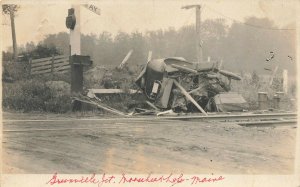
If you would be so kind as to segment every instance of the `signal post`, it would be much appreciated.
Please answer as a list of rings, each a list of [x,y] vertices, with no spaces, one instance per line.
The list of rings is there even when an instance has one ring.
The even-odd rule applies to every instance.
[[[80,5],[73,5],[71,9],[68,10],[68,15],[66,18],[66,27],[70,29],[70,55],[69,60],[71,67],[71,93],[81,93],[83,90],[83,66],[87,66],[92,64],[91,63],[90,56],[85,56],[81,55],[81,41],[80,16]]]

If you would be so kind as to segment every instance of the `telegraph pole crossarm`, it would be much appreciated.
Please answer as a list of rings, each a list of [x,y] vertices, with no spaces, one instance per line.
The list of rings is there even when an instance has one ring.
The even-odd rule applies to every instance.
[[[186,6],[182,6],[182,9],[186,9],[195,8],[201,8],[201,5],[188,5]]]

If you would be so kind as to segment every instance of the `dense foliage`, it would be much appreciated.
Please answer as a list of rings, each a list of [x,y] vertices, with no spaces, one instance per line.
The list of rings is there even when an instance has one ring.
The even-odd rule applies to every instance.
[[[212,20],[207,20],[202,23],[203,59],[207,59],[208,55],[213,60],[220,61],[222,60],[225,67],[233,71],[239,71],[246,70],[251,73],[254,69],[259,74],[263,73],[268,74],[264,67],[268,67],[277,63],[282,68],[288,69],[290,74],[295,74],[295,62],[289,57],[295,58],[295,42],[296,32],[293,30],[271,30],[248,26],[253,25],[264,26],[264,28],[277,28],[270,19],[252,17],[245,20],[245,23],[234,23],[229,27],[224,20],[220,19]],[[172,28],[165,30],[150,31],[143,33],[137,31],[129,34],[128,33],[120,32],[114,36],[110,33],[104,32],[98,35],[92,34],[82,36],[82,54],[91,56],[95,65],[113,66],[117,66],[132,48],[134,51],[127,64],[145,64],[149,50],[153,52],[153,58],[162,58],[170,56],[181,56],[190,61],[196,61],[195,37],[195,29],[193,25],[189,25],[176,30]],[[51,49],[56,48],[58,49],[57,53],[69,54],[69,37],[68,33],[63,32],[61,33],[48,35],[38,46],[46,46]],[[19,51],[31,51],[36,47],[32,42],[20,47]],[[270,62],[265,61],[269,56],[271,51],[275,53],[275,58]]]

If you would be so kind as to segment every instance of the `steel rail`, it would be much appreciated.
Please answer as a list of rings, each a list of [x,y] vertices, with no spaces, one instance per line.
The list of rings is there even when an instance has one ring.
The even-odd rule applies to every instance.
[[[78,118],[58,119],[25,119],[21,120],[19,119],[15,120],[11,119],[3,119],[2,122],[53,122],[74,121],[131,121],[158,120],[204,120],[202,121],[209,120],[215,120],[220,121],[233,120],[237,121],[238,120],[271,119],[291,118],[296,119],[297,117],[297,113],[270,113],[266,114],[231,114],[227,115],[221,114],[223,115],[217,114],[209,114],[208,116],[200,115],[195,115],[173,116],[147,116],[149,117],[142,116],[144,117],[136,116],[125,117],[119,118],[120,117],[114,118],[116,117],[106,118],[86,118],[82,119]]]
[[[74,130],[93,130],[90,128],[59,128],[53,129],[45,128],[43,129],[26,129],[10,130],[3,130],[3,132],[26,132],[41,131],[59,131]]]
[[[297,118],[297,114],[295,113],[271,113],[267,114],[246,114],[238,115],[240,114],[226,115],[217,115],[199,116],[178,116],[167,118],[169,117],[164,117],[164,119],[174,119],[191,120],[195,119],[204,120],[215,120],[219,121],[233,120],[245,120],[264,119],[272,119],[291,118]]]
[[[279,121],[281,120],[274,121],[276,120],[273,120],[269,121],[259,121],[243,122],[238,122],[238,125],[245,126],[261,126],[268,125],[266,126],[273,125],[282,125],[297,124],[297,120],[285,120]]]

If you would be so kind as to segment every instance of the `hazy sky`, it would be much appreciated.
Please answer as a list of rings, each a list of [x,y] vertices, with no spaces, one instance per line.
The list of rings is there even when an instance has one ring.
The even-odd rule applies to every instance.
[[[195,13],[194,9],[186,10],[181,9],[182,5],[197,4],[202,4],[202,20],[218,18],[225,18],[230,25],[233,21],[217,13],[219,13],[238,21],[243,21],[245,17],[254,16],[261,18],[266,17],[271,19],[280,27],[284,27],[296,21],[296,0],[266,0],[262,1],[256,0],[206,0],[208,1],[192,0],[187,1],[179,0],[174,0],[170,1],[166,0],[116,0],[104,1],[102,0],[91,3],[102,9],[100,17],[82,6],[81,11],[81,30],[83,34],[93,33],[98,35],[103,31],[107,31],[115,34],[119,31],[129,32],[136,31],[144,32],[148,30],[165,29],[172,27],[177,29],[185,25],[194,24],[195,20]],[[67,11],[71,6],[71,1],[43,1],[17,1],[22,3],[15,19],[17,41],[18,45],[32,41],[36,43],[41,40],[48,34],[63,32],[69,32],[65,25],[65,18],[67,15]],[[4,49],[12,45],[11,36],[10,20],[8,15],[2,16],[2,43]],[[13,2],[4,0],[1,4]]]

